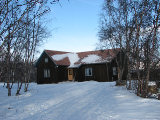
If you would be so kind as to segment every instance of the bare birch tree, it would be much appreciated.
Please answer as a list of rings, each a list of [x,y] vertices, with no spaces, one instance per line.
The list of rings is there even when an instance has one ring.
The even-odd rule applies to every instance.
[[[21,89],[23,81],[24,83],[25,81],[25,92],[26,90],[27,92],[30,79],[30,76],[34,60],[35,54],[37,50],[38,45],[40,45],[40,43],[46,36],[46,32],[43,25],[41,21],[41,19],[44,15],[50,11],[50,7],[49,9],[48,4],[49,3],[53,4],[59,1],[57,0],[3,0],[0,4],[0,62],[2,63],[6,63],[2,66],[0,66],[0,80],[2,80],[3,78],[4,83],[7,83],[8,95],[9,97],[11,94],[11,90],[15,79],[18,79],[17,95],[18,95]],[[21,74],[20,73],[21,76],[18,75],[18,71],[22,71],[21,70],[25,72]],[[19,76],[19,78],[16,77]]]
[[[146,0],[140,0],[136,1],[124,0],[125,1],[117,0],[105,0],[101,19],[99,35],[100,39],[100,42],[106,43],[111,45],[106,45],[102,44],[106,47],[107,46],[112,46],[112,48],[118,47],[119,48],[125,52],[125,57],[127,58],[123,60],[122,64],[127,62],[128,72],[127,79],[129,79],[129,84],[128,88],[131,89],[131,72],[136,71],[137,77],[137,81],[135,85],[134,83],[136,90],[136,92],[138,96],[147,97],[148,91],[148,84],[150,77],[150,71],[155,61],[155,55],[159,48],[159,43],[160,43],[157,38],[159,38],[159,14],[160,10],[159,6],[160,4],[159,0],[150,1]],[[119,67],[120,71],[119,70],[120,75],[123,75],[123,67]],[[118,81],[118,83],[121,79],[121,78],[120,76]],[[123,61],[127,60],[126,62]],[[127,86],[127,81],[126,84]]]

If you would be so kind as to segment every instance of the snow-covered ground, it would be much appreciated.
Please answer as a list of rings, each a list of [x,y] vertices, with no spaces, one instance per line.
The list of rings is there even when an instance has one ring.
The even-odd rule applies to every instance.
[[[114,86],[114,82],[110,83],[106,82],[96,82],[92,81],[88,82],[73,82],[75,83],[70,82],[57,84],[52,84],[38,85],[34,83],[30,84],[30,91],[19,96],[14,96],[15,92],[14,91],[13,96],[9,97],[7,95],[7,89],[2,87],[2,84],[0,84],[0,120],[160,120],[160,101],[153,99],[146,99],[138,97],[135,94],[128,91],[123,87],[118,87]],[[15,88],[12,90],[15,91]]]

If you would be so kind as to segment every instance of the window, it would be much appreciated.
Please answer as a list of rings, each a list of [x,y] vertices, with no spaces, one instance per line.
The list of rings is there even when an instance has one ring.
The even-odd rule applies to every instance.
[[[48,58],[45,58],[45,63],[48,63]]]
[[[92,68],[85,68],[85,76],[92,76]]]
[[[117,75],[117,71],[116,67],[111,68],[113,69],[113,75]]]
[[[69,75],[72,75],[73,73],[73,72],[70,68],[69,70]]]
[[[50,78],[50,70],[48,69],[44,69],[44,78]]]

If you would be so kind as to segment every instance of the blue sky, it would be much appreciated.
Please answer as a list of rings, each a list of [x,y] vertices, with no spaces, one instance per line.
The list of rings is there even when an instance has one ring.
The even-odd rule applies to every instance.
[[[86,51],[95,50],[96,46],[96,43],[98,43],[98,38],[97,34],[98,32],[99,18],[102,7],[102,5],[104,0],[68,0],[60,0],[60,4],[52,5],[52,11],[47,17],[47,26],[49,30],[51,35],[48,39],[46,43],[41,47],[41,52],[45,49],[74,52]]]

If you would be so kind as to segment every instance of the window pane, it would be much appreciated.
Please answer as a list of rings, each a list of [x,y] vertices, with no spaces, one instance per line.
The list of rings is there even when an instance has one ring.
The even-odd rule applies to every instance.
[[[49,78],[50,76],[50,70],[48,69],[47,77]]]
[[[93,69],[89,68],[89,76],[92,76],[92,70]]]
[[[92,68],[85,68],[85,76],[92,76]]]
[[[69,75],[72,75],[72,70],[69,70]]]
[[[45,63],[48,63],[48,58],[45,58]]]
[[[44,78],[49,78],[50,76],[50,70],[48,69],[44,69]]]
[[[46,78],[46,69],[44,69],[44,78]]]
[[[116,67],[113,67],[113,75],[117,75],[117,72]]]
[[[88,75],[91,75],[91,71],[92,70],[88,69],[89,73]]]
[[[85,71],[85,76],[88,76],[88,68],[86,68]]]

